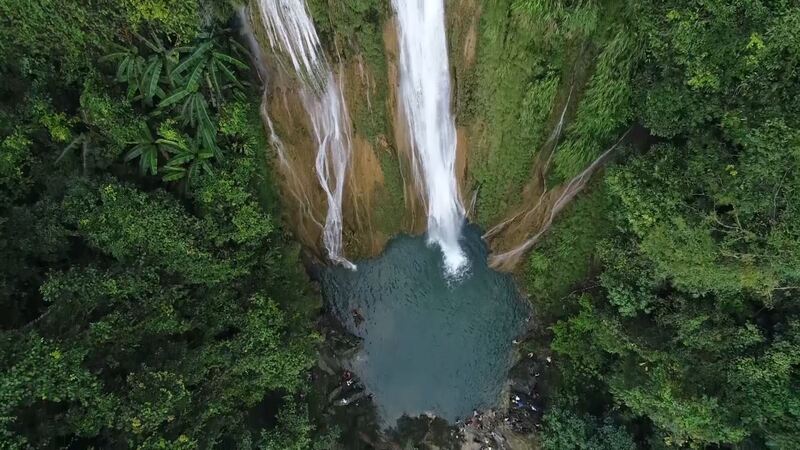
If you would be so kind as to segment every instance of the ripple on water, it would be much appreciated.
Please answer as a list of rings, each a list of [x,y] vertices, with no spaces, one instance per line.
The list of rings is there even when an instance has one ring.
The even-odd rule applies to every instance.
[[[438,248],[427,246],[425,237],[402,236],[394,239],[379,258],[359,262],[357,273],[336,266],[326,270],[323,276],[323,290],[331,309],[349,331],[363,339],[363,348],[347,363],[372,394],[384,426],[393,426],[402,415],[416,416],[429,411],[451,422],[470,415],[474,409],[486,409],[496,404],[510,367],[512,340],[522,329],[527,311],[510,276],[492,271],[486,264],[487,252],[477,227],[465,227],[462,245],[470,261],[469,272],[454,281],[445,275],[441,253]],[[357,327],[351,313],[355,308],[365,320]]]

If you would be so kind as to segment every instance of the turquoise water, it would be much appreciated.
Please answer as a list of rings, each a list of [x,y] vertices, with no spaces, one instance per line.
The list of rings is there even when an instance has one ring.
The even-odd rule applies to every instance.
[[[349,331],[363,339],[363,347],[347,364],[373,396],[382,424],[392,427],[402,415],[433,414],[451,422],[470,415],[474,409],[486,409],[496,404],[510,368],[512,340],[522,331],[527,311],[510,276],[491,271],[486,264],[487,251],[477,228],[467,226],[461,243],[470,261],[469,271],[459,280],[448,280],[444,275],[441,252],[435,247],[427,246],[424,237],[401,236],[393,240],[379,258],[357,262],[358,271],[354,272],[340,267],[327,269],[323,276],[323,292],[333,312]],[[358,325],[352,311],[357,310],[363,320]]]

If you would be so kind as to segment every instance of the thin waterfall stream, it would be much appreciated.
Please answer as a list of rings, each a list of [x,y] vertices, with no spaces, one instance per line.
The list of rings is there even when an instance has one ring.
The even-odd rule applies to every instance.
[[[301,96],[303,105],[309,116],[315,140],[318,146],[315,162],[316,173],[327,200],[328,207],[323,228],[323,243],[332,262],[354,270],[355,266],[345,258],[342,240],[343,217],[342,210],[346,173],[351,153],[350,120],[341,89],[325,57],[314,25],[303,0],[258,0],[257,6],[273,51],[285,54],[290,60],[292,69],[302,83]]]

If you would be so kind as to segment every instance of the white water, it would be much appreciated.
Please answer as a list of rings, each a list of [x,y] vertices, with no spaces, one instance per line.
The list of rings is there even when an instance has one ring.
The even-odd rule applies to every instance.
[[[303,0],[258,0],[260,15],[273,51],[283,53],[288,57],[294,71],[303,84],[301,95],[304,107],[308,113],[318,147],[315,164],[317,175],[327,199],[328,207],[323,233],[323,243],[332,261],[355,270],[354,265],[344,257],[342,241],[342,206],[345,178],[351,150],[350,122],[342,92],[322,51],[317,33]]]
[[[428,242],[437,244],[443,253],[446,271],[451,274],[456,274],[466,269],[467,259],[459,243],[465,214],[459,198],[455,172],[456,150],[456,129],[450,107],[451,95],[443,0],[391,0],[397,16],[400,52],[400,92],[405,115],[409,125],[413,150],[413,165],[417,182],[426,196],[428,215]]]

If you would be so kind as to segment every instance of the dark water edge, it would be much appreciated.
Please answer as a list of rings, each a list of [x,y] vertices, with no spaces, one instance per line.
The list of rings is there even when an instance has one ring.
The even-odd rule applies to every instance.
[[[323,293],[330,311],[348,333],[359,338],[358,348],[343,358],[343,365],[353,373],[353,382],[364,388],[362,394],[354,393],[355,401],[371,394],[381,428],[396,428],[401,417],[436,417],[452,424],[472,416],[474,410],[487,410],[498,405],[512,364],[513,341],[525,328],[529,312],[526,301],[521,297],[511,276],[492,271],[486,264],[488,250],[480,237],[480,229],[469,225],[464,231],[462,245],[471,262],[468,273],[455,280],[445,277],[439,248],[427,245],[423,236],[398,236],[390,242],[382,255],[374,259],[357,262],[358,270],[354,272],[340,267],[326,268],[320,274]]]

